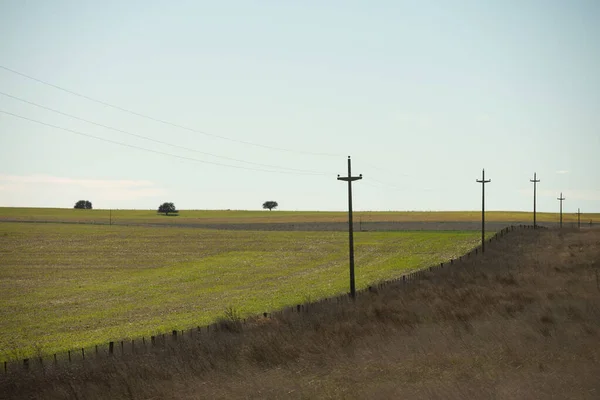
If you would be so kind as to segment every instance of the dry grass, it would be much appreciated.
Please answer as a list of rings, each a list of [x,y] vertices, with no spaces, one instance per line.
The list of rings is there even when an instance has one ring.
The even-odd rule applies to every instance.
[[[361,295],[354,304],[325,304],[311,307],[307,313],[257,319],[242,329],[226,329],[211,335],[207,334],[144,354],[125,358],[27,372],[18,372],[0,377],[0,392],[9,398],[315,398],[425,398],[438,399],[488,398],[507,399],[553,398],[593,399],[600,397],[600,292],[596,276],[600,263],[600,232],[520,231],[488,246],[486,255],[425,276],[424,280],[405,286],[389,286],[382,290]]]

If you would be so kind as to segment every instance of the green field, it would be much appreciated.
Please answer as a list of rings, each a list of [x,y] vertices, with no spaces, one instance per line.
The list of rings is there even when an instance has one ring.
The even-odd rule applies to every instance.
[[[347,222],[347,212],[284,211],[198,210],[182,210],[179,216],[166,216],[159,214],[154,210],[85,210],[46,208],[0,208],[0,220],[85,222],[90,223],[109,223],[110,219],[115,224],[192,224],[211,223],[215,224],[238,223],[290,223],[313,222]],[[482,218],[480,211],[435,212],[416,211],[412,212],[355,212],[355,221],[370,222],[429,222],[478,221]],[[486,220],[490,222],[520,222],[532,220],[532,212],[491,211],[486,213]],[[558,213],[538,213],[537,218],[538,222],[558,222],[559,218]],[[600,221],[600,214],[582,214],[582,222]],[[563,213],[563,222],[577,222],[577,216],[572,213]]]
[[[29,224],[0,222],[0,360],[90,346],[95,344],[208,324],[223,316],[226,307],[233,306],[244,315],[255,314],[348,291],[347,254],[347,234],[342,232],[275,232],[225,231],[178,227],[140,227],[51,224]],[[479,232],[362,232],[355,234],[357,288],[400,275],[409,270],[432,265],[462,254],[478,244]]]

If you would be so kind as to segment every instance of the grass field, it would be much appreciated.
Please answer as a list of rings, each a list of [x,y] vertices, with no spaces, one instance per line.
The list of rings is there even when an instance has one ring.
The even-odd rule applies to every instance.
[[[177,227],[140,227],[46,224],[25,224],[5,222],[0,224],[0,359],[23,357],[38,353],[50,353],[116,340],[208,324],[223,316],[226,307],[232,306],[244,315],[255,314],[348,291],[347,234],[340,232],[274,232],[224,231]],[[357,287],[362,288],[371,283],[400,275],[405,271],[438,263],[462,254],[478,244],[478,232],[370,232],[355,234]]]
[[[110,218],[115,224],[126,224],[131,223],[142,224],[146,223],[159,224],[190,224],[211,223],[215,224],[238,223],[290,223],[313,222],[347,222],[347,212],[280,211],[273,211],[185,210],[181,211],[179,216],[166,216],[157,214],[155,210],[86,210],[43,208],[0,208],[0,220],[43,221],[58,221],[98,223],[109,223]],[[413,211],[415,212],[355,212],[355,221],[370,222],[431,222],[478,221],[482,218],[480,211],[436,212]],[[532,220],[532,212],[491,211],[486,213],[486,220],[490,222],[520,222]],[[538,213],[537,218],[538,222],[558,222],[559,218],[558,213]],[[600,222],[600,214],[582,214],[582,222],[586,223],[590,220]],[[563,222],[577,222],[577,216],[571,213],[563,213]]]

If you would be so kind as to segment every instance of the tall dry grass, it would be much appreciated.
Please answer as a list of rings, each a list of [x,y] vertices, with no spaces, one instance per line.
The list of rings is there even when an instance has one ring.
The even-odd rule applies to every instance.
[[[600,287],[596,276],[600,268],[600,231],[516,231],[487,246],[485,256],[467,259],[449,268],[426,274],[421,281],[406,285],[393,285],[359,296],[354,303],[312,305],[305,313],[255,319],[242,327],[233,321],[224,321],[221,331],[175,342],[140,355],[10,373],[0,377],[0,396],[8,398],[152,399],[175,398],[412,398],[453,399],[476,398],[514,399],[553,398],[600,399]]]

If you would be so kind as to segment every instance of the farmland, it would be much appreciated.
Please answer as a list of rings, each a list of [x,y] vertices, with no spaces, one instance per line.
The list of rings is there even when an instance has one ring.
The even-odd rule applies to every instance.
[[[14,358],[87,346],[108,341],[135,337],[211,323],[222,316],[226,307],[233,307],[243,315],[252,315],[294,304],[346,292],[348,284],[347,269],[347,235],[342,232],[267,232],[212,230],[182,227],[14,223],[2,222],[0,230],[0,358]],[[464,253],[478,244],[478,232],[440,232],[360,232],[356,234],[357,287],[362,288],[372,283],[394,277],[410,270],[438,263]],[[65,217],[72,209],[44,214],[48,210],[44,209],[32,218]],[[157,218],[150,212],[129,212],[130,218]],[[101,211],[89,211],[88,215],[100,215]],[[212,218],[222,218],[215,211]],[[12,217],[22,214],[13,211]]]

